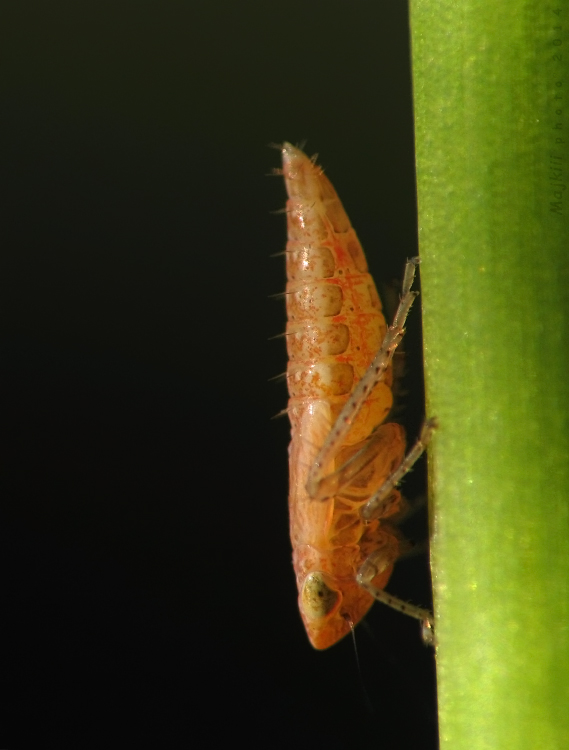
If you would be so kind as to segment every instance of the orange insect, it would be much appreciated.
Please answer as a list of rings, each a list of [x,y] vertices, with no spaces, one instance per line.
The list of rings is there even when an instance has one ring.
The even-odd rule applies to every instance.
[[[299,608],[312,646],[325,650],[346,635],[364,616],[376,598],[422,621],[425,638],[430,640],[432,613],[394,598],[383,590],[400,553],[400,535],[385,520],[401,511],[401,496],[396,486],[424,450],[436,423],[428,421],[412,451],[405,457],[406,442],[402,425],[384,422],[393,404],[391,359],[404,333],[405,320],[417,292],[411,290],[418,258],[407,263],[401,299],[392,327],[387,328],[381,305],[360,244],[333,186],[318,166],[299,149],[285,142],[282,147],[283,171],[288,195],[287,208],[288,240],[286,250],[287,276],[286,298],[288,319],[286,337],[289,359],[287,379],[290,398],[287,409],[291,422],[289,511],[293,558],[299,594]]]

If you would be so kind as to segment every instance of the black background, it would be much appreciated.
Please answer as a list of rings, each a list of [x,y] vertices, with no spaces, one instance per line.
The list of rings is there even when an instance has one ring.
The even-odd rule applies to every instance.
[[[0,742],[17,746],[51,739],[78,747],[152,741],[168,746],[214,747],[225,741],[252,747],[362,748],[367,747],[436,748],[434,654],[421,643],[417,624],[376,604],[358,635],[362,679],[349,638],[324,654],[311,650],[298,617],[287,530],[287,421],[269,419],[287,404],[285,385],[266,382],[285,368],[284,343],[266,340],[284,329],[284,302],[267,298],[284,287],[284,259],[268,257],[284,248],[284,217],[268,213],[285,202],[281,178],[264,176],[280,163],[268,142],[307,140],[307,152],[318,152],[360,236],[379,287],[401,277],[405,258],[417,253],[408,18],[404,1],[228,2],[119,2],[20,3],[1,13],[1,329],[4,447],[1,458],[5,685]],[[406,390],[400,419],[414,436],[422,419],[419,304],[408,325]],[[423,605],[430,602],[428,570],[424,554],[399,563],[389,590]],[[424,464],[405,483],[410,498],[424,492]],[[421,542],[428,534],[423,513],[406,532]]]

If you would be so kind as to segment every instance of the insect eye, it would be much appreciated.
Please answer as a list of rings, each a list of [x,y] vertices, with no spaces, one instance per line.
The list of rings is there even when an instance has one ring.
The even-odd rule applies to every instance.
[[[303,613],[308,619],[313,620],[322,618],[327,616],[338,607],[342,595],[338,591],[331,587],[329,577],[320,571],[316,571],[309,574],[305,580],[303,585],[300,599]]]

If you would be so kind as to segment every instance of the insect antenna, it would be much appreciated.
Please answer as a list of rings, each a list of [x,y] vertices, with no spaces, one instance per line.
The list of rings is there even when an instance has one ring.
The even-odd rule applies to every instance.
[[[361,666],[357,644],[355,627],[352,618],[345,612],[342,616],[349,626],[350,628],[358,676],[358,680],[362,694],[363,699],[366,709],[369,714],[374,714],[375,712],[373,705],[366,687]]]

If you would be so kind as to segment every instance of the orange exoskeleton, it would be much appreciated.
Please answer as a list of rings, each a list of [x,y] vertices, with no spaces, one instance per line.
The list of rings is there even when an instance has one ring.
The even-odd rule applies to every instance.
[[[362,619],[376,598],[423,621],[426,639],[432,628],[431,612],[408,604],[383,591],[400,552],[400,535],[385,520],[399,512],[402,498],[396,486],[424,449],[435,426],[433,420],[427,422],[417,443],[407,456],[404,430],[398,423],[383,423],[392,408],[392,356],[403,335],[405,320],[417,292],[410,291],[418,258],[407,263],[400,303],[392,325],[387,328],[380,301],[360,244],[333,186],[320,168],[299,149],[285,142],[282,147],[283,170],[288,196],[286,212],[288,229],[286,302],[288,319],[286,337],[289,359],[287,379],[290,398],[287,410],[291,421],[290,468],[290,528],[301,615],[313,647],[323,650],[340,640]]]

